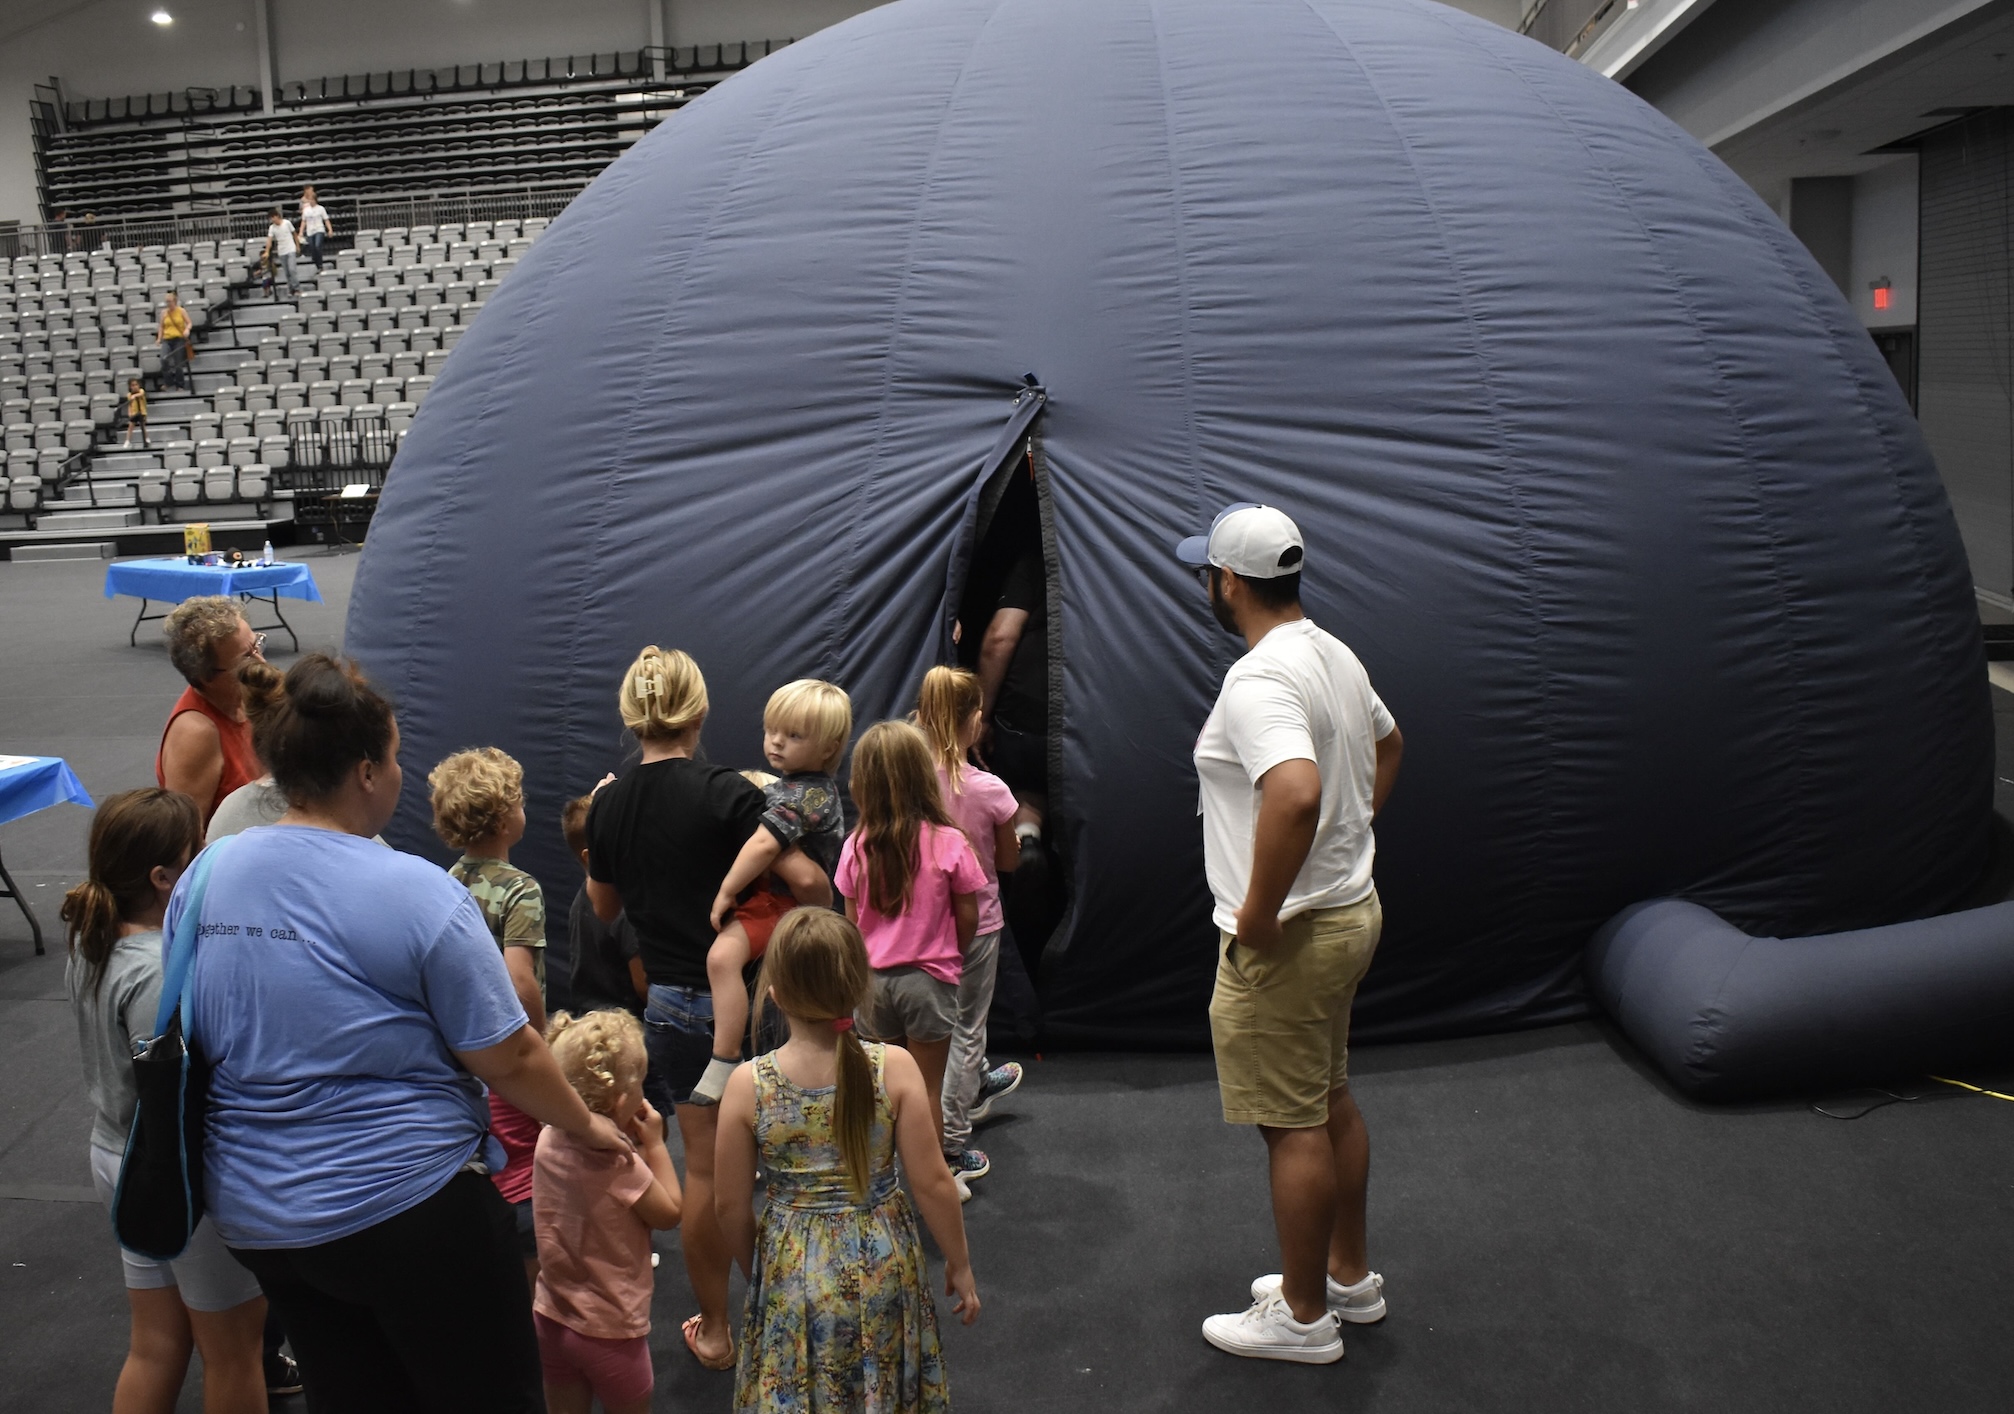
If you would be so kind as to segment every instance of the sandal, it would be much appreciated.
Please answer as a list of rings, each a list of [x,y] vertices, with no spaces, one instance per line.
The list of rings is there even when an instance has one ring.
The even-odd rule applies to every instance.
[[[714,1371],[725,1371],[733,1369],[736,1363],[734,1347],[731,1338],[725,1354],[717,1357],[708,1357],[702,1354],[697,1343],[697,1336],[703,1320],[702,1315],[693,1315],[682,1324],[682,1331],[685,1342],[694,1357],[703,1368]]]

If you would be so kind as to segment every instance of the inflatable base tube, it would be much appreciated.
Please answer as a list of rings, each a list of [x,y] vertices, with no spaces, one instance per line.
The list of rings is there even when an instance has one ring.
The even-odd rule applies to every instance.
[[[1586,968],[1593,993],[1622,1029],[1680,1091],[1696,1099],[1720,1102],[1803,1095],[2004,1058],[2014,1053],[2014,902],[1835,936],[1787,939],[1749,936],[1699,905],[1666,898],[1634,905],[1604,924],[1587,947]]]

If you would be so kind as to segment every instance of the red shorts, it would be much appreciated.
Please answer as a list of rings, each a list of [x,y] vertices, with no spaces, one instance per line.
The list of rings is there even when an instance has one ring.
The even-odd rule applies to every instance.
[[[751,961],[762,958],[777,922],[797,906],[794,901],[763,886],[751,899],[736,906],[735,921],[741,924],[749,939]]]
[[[646,1336],[610,1340],[583,1335],[539,1312],[533,1312],[545,1383],[557,1385],[587,1385],[605,1407],[650,1399],[654,1388],[654,1374]]]

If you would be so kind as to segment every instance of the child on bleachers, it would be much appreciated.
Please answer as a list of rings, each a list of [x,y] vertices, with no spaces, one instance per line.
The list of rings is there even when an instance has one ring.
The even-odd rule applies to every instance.
[[[851,787],[859,824],[845,842],[834,882],[847,901],[847,916],[859,926],[874,973],[873,989],[861,1017],[870,1036],[906,1047],[921,1070],[942,1146],[941,1105],[946,1062],[958,1015],[958,992],[966,953],[974,938],[985,875],[964,836],[944,808],[926,736],[909,722],[883,721],[864,732],[855,748]]]
[[[955,1186],[940,1154],[938,1105],[911,1055],[888,1045],[863,1046],[854,1033],[854,1017],[876,985],[858,929],[828,909],[794,910],[776,927],[757,990],[783,1013],[789,1039],[732,1075],[719,1116],[715,1182],[723,1235],[749,1279],[736,1375],[736,1410],[946,1411],[948,1382],[915,1214],[919,1207],[945,1259],[946,1286],[965,1325],[981,1312]],[[766,1175],[767,1199],[758,1225],[751,1204],[757,1164]],[[898,1182],[894,1160],[898,1152],[914,1195],[914,1208]]]
[[[676,1228],[682,1217],[682,1190],[665,1145],[663,1119],[645,1099],[642,1086],[646,1067],[642,1023],[627,1011],[601,1010],[577,1017],[556,1013],[546,1037],[562,1073],[591,1110],[607,1115],[634,1140],[635,1152],[596,1150],[556,1128],[546,1128],[537,1140],[533,1184],[539,1265],[532,1308],[550,1414],[587,1414],[595,1398],[609,1414],[643,1414],[650,1406],[654,1377],[647,1341],[653,1285],[651,1231]]]
[[[1005,925],[1000,898],[999,872],[1015,869],[1020,850],[1014,824],[1019,805],[1010,788],[998,777],[971,764],[968,758],[984,727],[983,690],[975,673],[940,665],[927,671],[919,695],[916,719],[929,741],[946,811],[963,832],[987,880],[980,891],[975,935],[965,954],[958,994],[958,1014],[946,1067],[943,1096],[945,1154],[964,1193],[970,1181],[991,1171],[988,1156],[970,1145],[974,1119],[997,1098],[1017,1088],[1023,1073],[1014,1062],[990,1072],[985,1061],[987,1016],[992,1003],[999,952]]]
[[[127,426],[121,449],[129,447],[134,429],[138,428],[144,449],[149,446],[147,435],[147,398],[144,388],[139,379],[129,379],[125,397],[125,405]]]
[[[625,915],[619,915],[613,924],[603,924],[594,912],[584,884],[577,892],[568,914],[568,935],[572,961],[571,992],[574,1007],[583,1012],[606,1008],[621,1008],[642,1016],[647,995],[648,986],[635,933]],[[562,809],[561,828],[568,847],[586,870],[588,862],[587,817],[592,795],[570,799]]]
[[[835,776],[853,725],[850,700],[839,686],[804,678],[773,692],[764,712],[764,755],[778,776],[755,780],[765,791],[765,814],[720,887],[711,918],[719,934],[709,952],[708,971],[714,1011],[713,1058],[693,1093],[699,1101],[717,1100],[740,1055],[749,1015],[744,969],[761,956],[777,920],[800,902],[813,902],[818,882],[805,866],[814,867],[829,891],[844,837],[843,806]]]
[[[460,751],[443,760],[429,775],[435,832],[449,845],[464,852],[448,873],[468,888],[501,950],[515,989],[532,1027],[543,1031],[545,1024],[545,913],[541,888],[533,877],[509,864],[509,851],[522,839],[526,826],[520,764],[496,747]],[[529,1281],[536,1279],[538,1264],[532,1213],[532,1162],[540,1125],[494,1092],[490,1094],[491,1131],[506,1152],[506,1167],[491,1177],[499,1192],[516,1210],[518,1241]]]

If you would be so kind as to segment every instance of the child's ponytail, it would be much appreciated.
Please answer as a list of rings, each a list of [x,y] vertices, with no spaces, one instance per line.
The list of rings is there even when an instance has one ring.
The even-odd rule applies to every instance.
[[[872,1131],[876,1101],[876,1088],[871,1062],[857,1036],[850,1015],[828,1023],[834,1028],[836,1075],[833,1122],[834,1135],[844,1163],[850,1187],[857,1198],[866,1198],[872,1171]]]
[[[764,957],[756,995],[773,999],[790,1016],[832,1029],[836,1071],[832,1127],[851,1187],[857,1198],[866,1199],[873,1170],[873,1131],[879,1096],[872,1064],[853,1027],[853,1014],[869,995],[873,975],[858,928],[842,915],[825,908],[807,907],[791,911],[777,924]]]
[[[953,793],[962,792],[962,773],[966,753],[959,740],[970,715],[983,707],[983,689],[976,675],[963,669],[937,665],[926,672],[919,694],[916,721],[928,739],[935,766],[943,771]]]
[[[119,935],[120,924],[147,908],[156,898],[151,874],[155,867],[182,868],[202,846],[201,819],[193,801],[181,793],[148,787],[109,796],[94,814],[89,837],[87,879],[67,892],[61,910],[69,949],[85,958],[87,987],[95,994]]]

